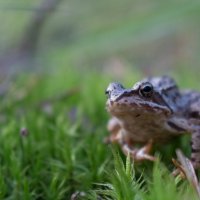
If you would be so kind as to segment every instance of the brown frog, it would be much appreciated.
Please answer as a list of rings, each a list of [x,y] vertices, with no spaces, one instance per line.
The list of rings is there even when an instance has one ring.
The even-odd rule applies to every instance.
[[[191,160],[194,168],[200,168],[200,93],[198,92],[188,90],[180,91],[175,82],[171,77],[165,76],[160,77],[154,77],[148,78],[136,83],[131,89],[126,89],[119,83],[110,83],[106,91],[107,98],[106,109],[112,116],[108,124],[108,129],[111,133],[108,141],[115,142],[120,144],[125,154],[129,153],[133,159],[138,161],[146,159],[153,161],[157,158],[149,154],[153,143],[160,144],[168,141],[169,140],[187,133],[191,134],[191,145],[192,151]],[[136,148],[134,144],[141,144],[142,148]]]

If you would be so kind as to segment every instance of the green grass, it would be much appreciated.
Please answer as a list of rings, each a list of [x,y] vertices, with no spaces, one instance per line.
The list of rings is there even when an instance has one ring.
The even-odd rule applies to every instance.
[[[115,164],[114,167],[114,171],[109,176],[109,183],[99,185],[105,189],[98,189],[91,194],[91,199],[96,199],[97,195],[101,196],[104,199],[131,200],[135,199],[146,200],[158,200],[163,199],[165,200],[174,199],[178,200],[191,198],[193,199],[197,199],[196,195],[193,192],[191,188],[187,185],[182,183],[182,185],[178,187],[178,181],[176,184],[176,179],[169,174],[169,172],[161,163],[157,162],[154,166],[152,170],[152,177],[151,179],[143,177],[144,173],[137,179],[136,174],[134,167],[134,165],[131,161],[129,155],[126,159],[126,162],[124,163],[118,153],[114,152],[114,160]]]
[[[177,81],[181,88],[190,88],[199,89],[199,16],[200,4],[198,0],[186,1],[173,0],[167,1],[152,0],[151,2],[143,0],[133,2],[132,0],[86,1],[75,0],[71,1],[63,1],[44,26],[40,36],[36,58],[37,69],[33,69],[29,66],[25,66],[30,73],[21,72],[17,66],[13,69],[18,72],[18,76],[10,85],[5,95],[1,96],[0,111],[0,199],[13,200],[38,199],[49,200],[69,199],[73,195],[77,194],[75,200],[80,199],[146,200],[196,199],[194,191],[186,181],[180,181],[170,175],[174,167],[170,159],[175,156],[175,148],[181,148],[188,157],[190,155],[189,138],[185,137],[173,144],[167,145],[162,148],[155,148],[155,154],[161,158],[157,163],[144,162],[143,164],[135,164],[123,155],[119,147],[110,146],[103,143],[103,139],[109,134],[106,128],[109,117],[105,109],[106,98],[104,92],[109,82],[116,81],[122,82],[126,87],[130,87],[137,81],[147,75],[156,75],[165,74],[172,75]],[[31,17],[42,1],[41,0],[33,1],[22,0],[15,2],[11,0],[1,0],[0,7],[1,36],[0,41],[0,59],[10,48],[14,49],[22,38]],[[27,130],[27,135],[22,135],[22,130]]]
[[[22,75],[14,82],[7,95],[2,98],[1,103],[1,118],[0,125],[1,129],[0,140],[0,199],[70,199],[71,195],[77,192],[82,192],[82,196],[76,199],[98,199],[98,197],[105,199],[127,200],[132,199],[150,200],[171,199],[187,199],[192,195],[196,196],[186,181],[178,182],[170,174],[173,168],[170,160],[172,155],[166,148],[162,149],[160,155],[162,161],[155,164],[148,162],[142,165],[133,165],[128,157],[125,164],[125,156],[117,153],[120,149],[113,148],[103,143],[103,139],[108,134],[106,127],[108,116],[105,109],[105,100],[104,91],[107,85],[112,78],[94,71],[87,74],[81,74],[71,68],[69,71],[70,75],[59,73],[52,75],[41,76],[37,75]],[[130,84],[132,79],[139,79],[139,73],[130,73],[126,79],[125,83]],[[27,135],[22,135],[22,128],[27,128]],[[190,150],[187,141],[185,151]],[[155,151],[159,154],[159,149]],[[164,158],[169,157],[168,161]]]

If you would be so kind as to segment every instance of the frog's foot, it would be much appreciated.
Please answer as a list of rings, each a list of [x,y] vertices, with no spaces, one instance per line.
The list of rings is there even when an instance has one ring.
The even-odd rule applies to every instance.
[[[153,142],[151,139],[145,146],[139,149],[134,148],[136,149],[129,148],[131,147],[126,144],[122,144],[122,147],[123,151],[126,155],[130,154],[131,158],[135,161],[141,161],[145,160],[156,161],[157,159],[157,158],[151,155],[150,154],[152,148]]]

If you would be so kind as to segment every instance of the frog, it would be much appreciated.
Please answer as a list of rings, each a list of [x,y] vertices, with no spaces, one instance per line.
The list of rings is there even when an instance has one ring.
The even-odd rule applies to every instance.
[[[137,82],[130,88],[126,88],[120,83],[116,82],[110,83],[105,91],[106,97],[107,95],[106,108],[107,112],[111,115],[111,117],[108,123],[107,128],[110,134],[105,141],[119,144],[123,152],[127,155],[129,154],[133,160],[138,161],[148,160],[153,161],[157,160],[157,156],[151,155],[152,147],[156,144],[162,145],[168,143],[174,139],[183,135],[188,134],[191,136],[191,154],[190,159],[193,166],[196,170],[200,168],[200,92],[188,89],[180,89],[174,79],[169,76],[164,75],[162,76],[148,77]]]

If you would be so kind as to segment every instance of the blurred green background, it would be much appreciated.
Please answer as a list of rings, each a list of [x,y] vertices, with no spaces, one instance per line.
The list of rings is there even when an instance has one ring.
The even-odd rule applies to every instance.
[[[92,68],[98,71],[113,75],[117,78],[126,75],[127,68],[135,69],[142,73],[142,76],[164,74],[173,74],[185,70],[186,72],[190,71],[190,76],[195,76],[199,72],[200,26],[199,22],[200,12],[200,2],[197,0],[173,0],[168,1],[156,0],[149,1],[145,0],[135,1],[128,0],[122,1],[116,0],[100,1],[84,0],[86,1],[74,0],[58,0],[56,4],[56,8],[44,21],[41,27],[35,32],[38,36],[34,43],[36,43],[36,57],[37,63],[33,66],[26,64],[26,69],[34,70],[36,68],[44,72],[55,71],[72,66],[79,69]],[[0,46],[1,58],[10,54],[10,51],[19,47],[27,35],[27,30],[32,25],[33,21],[40,13],[44,12],[44,8],[51,4],[52,0],[36,0],[32,1],[22,0],[15,1],[11,0],[0,0]],[[15,66],[16,71],[20,71],[20,66]]]
[[[166,171],[165,167],[161,166],[152,171],[152,163],[147,162],[143,165],[136,165],[136,178],[130,163],[125,166],[117,156],[113,159],[111,148],[102,141],[109,134],[106,128],[109,117],[105,109],[106,98],[104,92],[109,82],[116,81],[122,82],[125,86],[130,87],[137,81],[146,76],[169,75],[175,78],[181,88],[191,88],[199,90],[200,36],[200,0],[150,0],[123,0],[103,0],[99,1],[89,0],[0,0],[0,95],[1,99],[0,110],[0,199],[89,199],[88,195],[93,194],[92,199],[101,199],[102,193],[108,190],[112,193],[121,194],[123,198],[105,198],[126,200],[139,199],[147,200],[174,199],[191,199],[191,192],[185,181],[182,186],[170,176],[170,172],[167,172],[167,179],[163,179],[162,171]],[[176,157],[175,150],[178,146],[163,145],[164,154],[154,150],[161,156],[161,161],[171,171],[174,167],[171,161],[172,156]],[[189,156],[190,149],[189,140],[186,136],[179,144],[185,154]],[[72,197],[82,191],[84,198]],[[108,187],[98,183],[110,183],[112,187]],[[143,175],[142,181],[137,182],[135,179]],[[142,195],[138,199],[138,192]],[[126,158],[121,154],[123,161]]]

